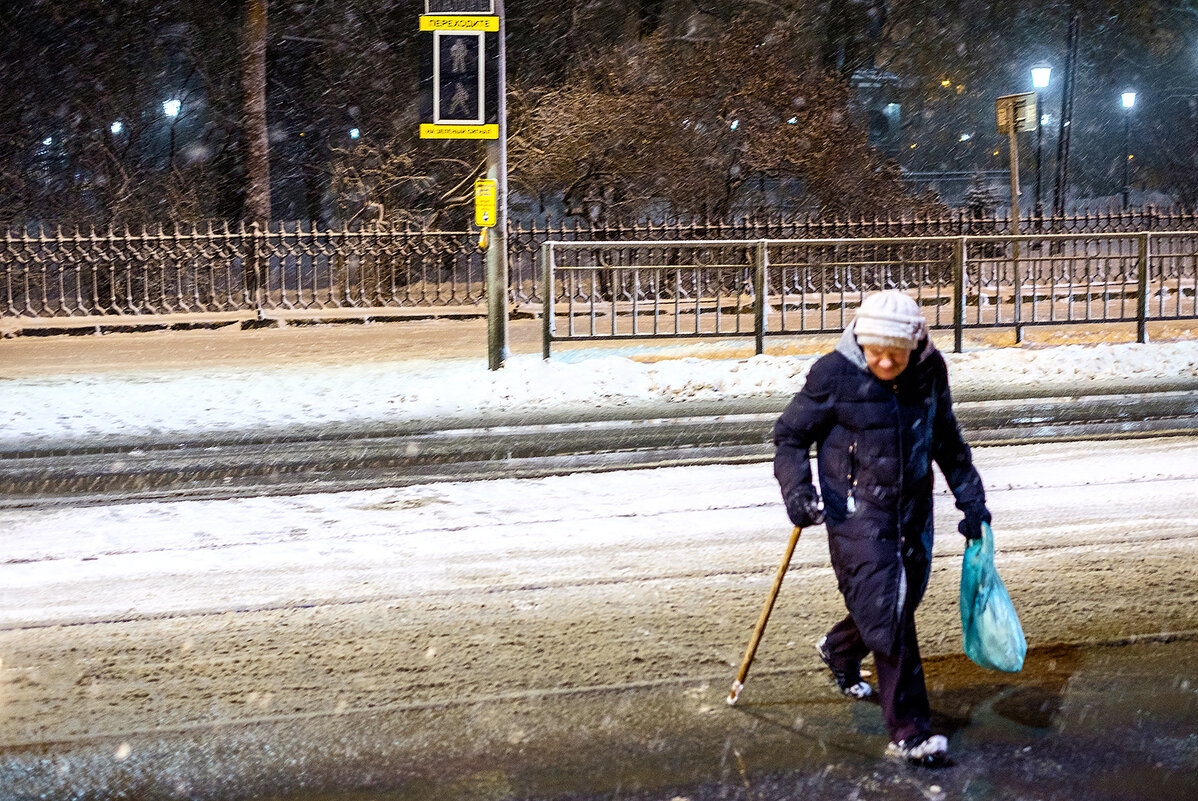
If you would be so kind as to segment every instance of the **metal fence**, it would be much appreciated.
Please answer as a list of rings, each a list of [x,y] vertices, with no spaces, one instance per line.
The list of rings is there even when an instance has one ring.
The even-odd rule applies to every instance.
[[[0,327],[7,331],[24,328],[200,320],[363,316],[410,308],[476,307],[483,301],[483,255],[470,233],[373,228],[368,230],[324,230],[284,225],[268,230],[253,226],[224,225],[164,230],[85,232],[7,231],[0,243]]]
[[[25,329],[157,324],[260,319],[321,319],[485,313],[485,257],[473,232],[423,230],[386,225],[333,229],[291,223],[268,226],[213,224],[137,230],[9,229],[0,234],[0,332],[11,333]],[[511,225],[508,232],[509,304],[539,310],[544,302],[540,253],[545,242],[699,241],[822,240],[965,236],[973,240],[1009,230],[1010,220],[955,212],[938,217],[798,220],[763,215],[732,222],[688,218],[599,225]],[[1019,221],[1021,232],[1101,233],[1198,229],[1198,215],[1188,211],[1141,209]],[[835,254],[819,256],[819,264],[836,265]],[[682,296],[666,287],[662,299]],[[928,269],[943,260],[935,255]]]
[[[737,241],[729,240],[650,242],[551,241],[542,246],[543,285],[556,288],[543,302],[543,352],[548,359],[553,341],[754,336],[758,353],[762,353],[766,336],[838,332],[844,329],[867,292],[892,289],[907,292],[923,307],[931,328],[954,331],[955,349],[960,351],[964,329],[1012,327],[1020,340],[1025,326],[1096,322],[1136,322],[1138,341],[1145,341],[1148,320],[1198,319],[1198,231],[1158,233],[932,237]]]

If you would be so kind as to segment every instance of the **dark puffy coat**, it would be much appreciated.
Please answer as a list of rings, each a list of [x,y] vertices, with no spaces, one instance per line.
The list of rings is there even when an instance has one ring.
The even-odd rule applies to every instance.
[[[847,606],[870,650],[892,654],[903,604],[920,602],[929,578],[933,531],[933,460],[940,467],[961,509],[984,502],[984,490],[952,411],[945,360],[926,337],[913,352],[907,368],[894,382],[882,382],[869,371],[851,325],[833,352],[821,357],[810,369],[804,388],[791,402],[774,427],[775,456],[774,467],[784,498],[811,485],[809,448],[817,446],[820,486],[824,503],[832,565]]]

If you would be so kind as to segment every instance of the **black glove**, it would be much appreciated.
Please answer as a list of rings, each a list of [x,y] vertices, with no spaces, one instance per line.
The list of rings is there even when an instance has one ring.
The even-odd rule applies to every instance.
[[[958,524],[959,533],[971,540],[982,538],[981,524],[991,522],[991,514],[982,502],[975,502],[966,505],[962,510],[964,517]]]
[[[802,528],[818,525],[824,521],[824,513],[814,486],[807,484],[793,491],[784,498],[787,513],[793,525]]]

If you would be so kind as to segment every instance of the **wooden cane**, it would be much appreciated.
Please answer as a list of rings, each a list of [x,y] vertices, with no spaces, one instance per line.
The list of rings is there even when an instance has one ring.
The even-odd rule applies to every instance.
[[[795,526],[792,533],[783,559],[778,568],[772,588],[760,616],[734,682],[727,700],[728,705],[736,705],[743,687],[746,677],[753,660],[779,592],[784,577],[787,571],[801,533],[801,527]]]

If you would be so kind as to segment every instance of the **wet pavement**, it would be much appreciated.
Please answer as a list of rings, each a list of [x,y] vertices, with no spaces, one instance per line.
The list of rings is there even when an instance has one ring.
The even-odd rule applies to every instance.
[[[682,678],[608,689],[513,694],[464,703],[414,705],[408,709],[267,720],[230,727],[199,727],[167,737],[149,731],[115,740],[51,744],[0,753],[9,786],[0,799],[194,798],[293,801],[415,801],[419,799],[535,799],[689,801],[794,799],[1062,799],[1193,799],[1198,765],[1198,636],[1085,647],[1065,646],[1033,649],[1021,674],[984,671],[958,656],[926,662],[935,726],[950,736],[951,767],[935,770],[909,767],[881,755],[886,743],[878,706],[840,698],[823,674],[783,670],[750,675],[740,703],[735,709],[723,703],[731,673],[723,681]]]
[[[953,765],[937,770],[914,768],[879,755],[887,743],[877,707],[812,692],[811,683],[824,681],[823,676],[777,674],[753,678],[736,709],[709,709],[713,687],[688,688],[674,710],[660,691],[643,700],[643,727],[625,737],[606,737],[593,752],[598,761],[504,771],[507,787],[494,797],[482,791],[486,774],[474,774],[481,786],[442,786],[446,793],[389,793],[371,797],[395,799],[489,797],[674,800],[834,798],[917,799],[1193,799],[1198,789],[1198,642],[1189,640],[1099,647],[1058,647],[1032,651],[1022,674],[1010,675],[984,671],[961,657],[932,660],[927,665],[936,729],[949,735]],[[641,699],[625,699],[617,707],[640,706]]]
[[[220,502],[185,502],[5,513],[0,642],[0,801],[138,799],[325,801],[460,799],[711,801],[718,799],[1189,799],[1198,762],[1198,516],[1198,463],[1192,438],[978,449],[1002,538],[1001,569],[1033,648],[1023,673],[984,672],[961,657],[958,587],[962,544],[952,515],[940,516],[932,581],[918,615],[936,724],[949,738],[955,765],[934,773],[889,761],[879,708],[838,695],[811,644],[843,611],[821,533],[802,537],[739,707],[723,703],[780,553],[776,491],[767,485],[768,465],[642,471],[515,482],[474,482],[374,493]]]

